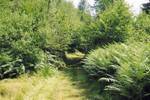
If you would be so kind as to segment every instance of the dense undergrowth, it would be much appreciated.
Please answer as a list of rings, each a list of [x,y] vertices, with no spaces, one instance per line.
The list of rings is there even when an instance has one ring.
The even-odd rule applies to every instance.
[[[130,12],[129,7],[123,0],[96,0],[95,6],[96,12],[95,16],[91,16],[87,8],[86,1],[82,0],[79,9],[74,8],[72,4],[63,0],[32,0],[32,2],[29,0],[0,0],[0,71],[0,79],[15,78],[22,74],[27,73],[32,76],[36,73],[37,78],[43,79],[53,77],[58,71],[66,69],[68,66],[77,66],[83,68],[86,73],[88,79],[83,84],[89,83],[95,87],[92,92],[91,100],[148,100],[150,96],[150,25],[150,14],[148,13],[149,9],[140,13],[136,17]],[[6,94],[10,91],[4,81],[1,83],[7,88],[2,88],[0,91],[1,95]],[[44,94],[55,85],[51,87],[43,87]],[[26,88],[27,84],[31,85],[36,84],[37,81],[32,84],[27,82],[20,88]],[[19,98],[22,98],[24,94],[19,94]],[[75,75],[67,74],[71,77]],[[76,71],[78,68],[74,67]],[[23,81],[19,86],[24,83]],[[49,82],[47,84],[52,85]],[[50,91],[51,93],[56,91]],[[97,97],[93,94],[95,93]]]
[[[149,89],[150,79],[149,81],[150,73],[149,67],[150,57],[150,44],[144,44],[143,46],[143,43],[137,42],[138,43],[126,44],[122,44],[124,43],[119,44],[115,44],[107,46],[103,48],[100,48],[91,52],[87,57],[85,61],[85,65],[84,66],[88,73],[94,77],[100,82],[101,86],[101,91],[109,92],[115,98],[113,99],[130,100],[139,100],[140,98],[143,99],[148,95],[150,91],[147,91],[148,87]]]
[[[12,77],[18,76],[20,74],[27,72],[33,71],[41,66],[48,66],[41,63],[46,63],[47,65],[47,62],[52,63],[50,64],[57,63],[56,66],[59,67],[62,65],[57,65],[58,63],[57,62],[61,62],[61,58],[58,58],[58,56],[62,56],[64,55],[60,52],[67,49],[71,41],[71,36],[74,31],[75,30],[80,26],[80,22],[78,16],[77,18],[76,9],[73,8],[71,4],[67,3],[62,0],[59,3],[59,0],[54,0],[56,1],[49,2],[49,0],[35,0],[31,3],[30,0],[24,0],[20,1],[14,0],[2,0],[0,3],[1,7],[0,8],[1,13],[0,16],[0,66],[0,74],[1,78]],[[46,52],[50,52],[48,56]],[[69,14],[66,12],[70,11],[70,13]],[[73,20],[75,16],[76,20]]]

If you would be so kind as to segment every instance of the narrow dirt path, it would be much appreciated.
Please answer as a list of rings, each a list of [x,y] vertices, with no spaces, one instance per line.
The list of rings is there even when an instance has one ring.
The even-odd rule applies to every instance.
[[[68,76],[63,74],[64,73],[60,73],[54,77],[40,80],[33,88],[26,93],[25,92],[24,100],[86,100],[86,98],[84,94],[84,91],[86,90],[77,87],[77,86],[74,85],[74,82],[71,81]]]

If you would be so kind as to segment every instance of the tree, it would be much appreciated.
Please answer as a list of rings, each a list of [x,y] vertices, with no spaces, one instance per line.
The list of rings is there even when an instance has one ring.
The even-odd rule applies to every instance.
[[[114,1],[115,0],[95,0],[95,8],[97,13],[102,11],[107,10],[105,9],[109,7],[108,6],[112,4]]]
[[[78,7],[80,11],[84,11],[83,12],[86,10],[86,6],[87,4],[86,0],[81,0]]]
[[[91,18],[90,13],[90,7],[89,3],[85,0],[81,0],[78,6],[79,12],[80,20],[83,21],[87,22],[89,19],[90,16]]]
[[[129,11],[129,9],[127,5],[123,1],[119,1],[115,3],[113,3],[113,5],[108,7],[106,10],[99,14],[95,21],[93,21],[93,23],[85,27],[81,33],[84,36],[80,39],[85,43],[86,46],[91,48],[91,46],[96,47],[94,46],[100,45],[104,45],[109,43],[118,42],[122,42],[126,40],[132,32],[132,17]]]
[[[58,53],[60,57],[62,53],[63,55],[63,51],[68,49],[69,45],[72,41],[72,35],[74,35],[74,31],[79,27],[80,27],[80,17],[78,17],[77,9],[75,9],[71,3],[68,3],[63,0],[33,0],[31,3],[31,0],[12,0],[14,1],[8,0],[0,0],[0,13],[1,11],[0,18],[0,78],[12,77],[22,73],[32,71],[40,67],[39,63],[41,63],[43,59],[46,61],[44,56],[45,54],[46,56],[45,51],[49,51],[49,52],[54,54]]]
[[[150,13],[150,1],[147,3],[143,4],[142,10],[148,14]]]

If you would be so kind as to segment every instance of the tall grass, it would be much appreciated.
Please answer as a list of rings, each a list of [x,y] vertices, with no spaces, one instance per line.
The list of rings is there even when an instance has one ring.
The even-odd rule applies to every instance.
[[[84,89],[81,89],[74,85],[73,86],[74,82],[70,80],[70,77],[60,72],[56,71],[55,71],[51,77],[45,77],[45,74],[43,77],[43,74],[40,74],[41,72],[37,73],[39,74],[30,75],[23,75],[18,78],[14,79],[7,79],[0,81],[0,100],[86,100],[86,96],[84,94]]]

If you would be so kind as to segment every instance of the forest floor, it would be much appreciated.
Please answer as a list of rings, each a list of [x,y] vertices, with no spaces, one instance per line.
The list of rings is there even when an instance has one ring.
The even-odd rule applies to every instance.
[[[87,82],[87,77],[85,73],[81,70],[77,68],[75,68],[75,71],[72,67],[71,69],[67,69],[63,71],[61,71],[56,74],[46,78],[37,75],[32,76],[24,75],[16,79],[7,79],[0,81],[0,100],[97,100],[98,93],[99,92],[95,90],[98,88],[94,86],[96,86],[95,84],[97,83],[90,81],[94,84]]]

